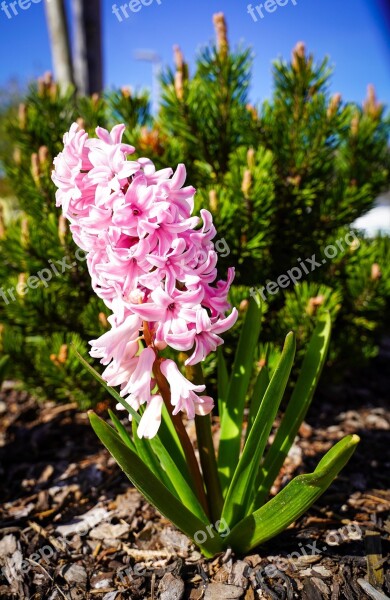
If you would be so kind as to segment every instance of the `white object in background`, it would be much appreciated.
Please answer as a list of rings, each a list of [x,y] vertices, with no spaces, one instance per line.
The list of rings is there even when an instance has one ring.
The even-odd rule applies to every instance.
[[[390,235],[390,193],[378,198],[373,209],[363,216],[358,218],[352,225],[353,228],[364,230],[369,237],[373,237],[380,233],[383,234]]]

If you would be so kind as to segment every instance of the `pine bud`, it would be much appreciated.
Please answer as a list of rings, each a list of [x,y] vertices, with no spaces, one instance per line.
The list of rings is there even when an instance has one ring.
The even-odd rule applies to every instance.
[[[49,88],[53,82],[53,76],[51,72],[52,71],[46,71],[43,76],[43,81],[45,85]]]
[[[357,110],[351,120],[351,134],[354,138],[355,137],[358,135],[359,129],[360,120],[360,116],[358,111]]]
[[[247,152],[247,163],[249,168],[252,169],[255,167],[255,151],[253,148],[249,148]]]
[[[85,122],[83,118],[79,117],[78,119],[77,117],[76,123],[78,124],[79,128],[79,129],[83,129],[84,131],[85,127]]]
[[[37,186],[38,184],[39,186],[40,172],[40,168],[38,154],[34,152],[31,156],[31,171],[33,179]]]
[[[382,112],[382,106],[377,100],[376,96],[375,87],[371,84],[369,84],[367,90],[367,98],[364,103],[363,107],[365,114],[366,114],[374,119],[378,119]]]
[[[125,86],[121,88],[121,93],[123,97],[127,99],[131,98],[132,92],[131,93],[131,88],[127,86]]]
[[[61,364],[65,364],[68,357],[68,348],[67,344],[63,344],[62,346],[61,344],[60,350],[58,356],[58,360]]]
[[[253,119],[253,120],[257,121],[259,118],[258,112],[257,110],[252,104],[248,103],[246,106],[246,108],[251,115]]]
[[[218,209],[218,203],[217,194],[216,190],[212,189],[209,193],[209,202],[210,210],[214,213],[216,213]]]
[[[0,239],[4,238],[6,230],[5,228],[4,213],[4,209],[2,204],[0,204]]]
[[[182,101],[184,96],[183,75],[183,71],[177,71],[175,74],[174,84],[175,90],[176,95],[179,100]]]
[[[47,164],[49,156],[49,152],[47,146],[42,146],[39,148],[38,155],[39,163],[41,166],[45,166]]]
[[[374,263],[371,268],[371,278],[373,281],[377,281],[378,280],[382,277],[382,273],[380,267],[378,263]]]
[[[250,194],[250,190],[252,185],[252,175],[250,170],[246,169],[244,172],[241,189],[243,193],[245,198],[248,198]]]
[[[19,103],[18,115],[19,125],[20,129],[24,130],[26,126],[27,118],[27,108],[25,104],[21,103],[20,105]]]
[[[107,329],[109,328],[109,324],[106,316],[105,313],[101,312],[99,314],[99,321],[103,328]]]
[[[63,246],[65,245],[67,230],[67,220],[65,216],[61,215],[59,218],[58,227],[58,235],[61,245]]]
[[[307,309],[306,313],[310,316],[311,316],[317,312],[318,308],[324,304],[325,299],[326,298],[322,295],[319,296],[310,298]]]
[[[60,364],[58,360],[58,358],[54,353],[50,355],[50,359],[56,366],[60,366]]]
[[[239,307],[240,312],[244,313],[247,312],[249,305],[249,301],[246,299],[245,299],[241,301]]]
[[[300,67],[301,62],[305,59],[306,48],[304,42],[300,41],[296,45],[293,50],[292,55],[292,66],[295,71],[298,71]]]
[[[213,14],[213,20],[215,28],[216,35],[217,41],[217,47],[219,54],[220,58],[226,58],[228,53],[229,47],[227,36],[227,27],[225,17],[223,12]]]
[[[18,277],[18,283],[16,289],[17,292],[20,297],[22,297],[26,294],[22,293],[22,292],[20,288],[24,287],[26,283],[27,278],[25,273],[20,273]]]
[[[22,247],[26,247],[28,245],[30,236],[29,235],[29,223],[27,218],[23,218],[21,222],[21,243]]]
[[[58,91],[59,89],[57,83],[53,81],[49,87],[49,92],[51,100],[54,101],[57,99],[58,95]]]
[[[333,118],[336,114],[340,105],[341,101],[341,93],[337,93],[332,96],[327,111],[327,117],[329,120]]]
[[[182,52],[179,46],[174,44],[173,48],[174,56],[174,61],[176,68],[177,71],[183,71],[185,62],[184,61],[184,57]]]
[[[92,105],[94,109],[96,109],[98,105],[100,98],[99,94],[98,93],[94,93],[93,95],[92,93],[91,99]]]
[[[13,160],[15,164],[19,166],[21,163],[22,156],[21,149],[17,147],[15,147],[13,153]]]

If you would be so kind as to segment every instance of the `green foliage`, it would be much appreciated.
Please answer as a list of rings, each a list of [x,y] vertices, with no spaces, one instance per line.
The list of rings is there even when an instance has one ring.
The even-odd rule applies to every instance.
[[[99,384],[91,385],[88,375],[75,357],[75,347],[84,357],[88,356],[88,341],[101,335],[107,328],[107,309],[92,291],[83,252],[78,252],[67,226],[55,204],[55,187],[51,181],[52,160],[61,149],[63,134],[75,120],[82,119],[87,130],[92,131],[97,125],[109,127],[120,121],[128,120],[138,136],[150,119],[148,98],[144,93],[134,97],[126,90],[101,97],[77,98],[71,88],[62,93],[51,79],[45,78],[32,87],[25,101],[7,122],[6,136],[1,157],[12,196],[4,199],[3,203],[11,216],[6,223],[0,214],[0,279],[1,283],[0,312],[1,335],[0,354],[9,354],[8,377],[18,381],[38,398],[47,398],[77,403],[84,409],[107,397]],[[127,134],[132,137],[132,129]]]
[[[318,62],[298,43],[289,62],[278,59],[273,66],[274,90],[271,99],[256,108],[248,103],[251,80],[252,52],[244,48],[230,49],[223,23],[219,18],[217,43],[200,51],[192,76],[179,49],[175,49],[175,69],[166,69],[162,77],[161,107],[155,120],[151,115],[147,93],[122,89],[89,98],[77,98],[73,89],[60,90],[48,76],[32,86],[18,111],[19,92],[0,102],[0,162],[8,177],[0,183],[4,217],[0,206],[0,278],[3,291],[13,289],[44,269],[51,268],[48,262],[66,260],[75,266],[51,280],[47,289],[44,283],[7,303],[0,298],[0,323],[10,344],[10,374],[44,394],[42,377],[36,370],[35,348],[30,339],[47,339],[47,358],[55,354],[50,340],[57,332],[63,339],[76,333],[84,345],[105,330],[107,311],[92,293],[85,263],[75,259],[76,248],[54,204],[55,189],[50,179],[52,160],[62,148],[62,135],[78,118],[89,133],[98,125],[109,128],[121,121],[127,124],[126,141],[136,146],[138,155],[149,156],[159,168],[186,163],[189,183],[197,187],[196,207],[211,210],[221,243],[219,270],[223,277],[228,266],[235,265],[236,279],[230,295],[234,306],[249,298],[251,288],[262,288],[315,254],[318,260],[328,246],[345,239],[352,222],[371,208],[378,194],[389,185],[390,159],[388,144],[390,121],[371,88],[363,106],[343,101],[339,95],[329,95],[331,70],[327,59]],[[389,277],[390,239],[368,240],[359,234],[359,243],[344,244],[335,257],[277,293],[263,296],[263,343],[257,346],[258,360],[265,360],[272,374],[286,327],[296,331],[298,359],[315,327],[316,316],[330,310],[335,323],[329,362],[338,365],[337,373],[342,374],[343,367],[369,359],[377,352],[377,339],[389,313],[390,281]],[[65,373],[61,384],[47,361],[40,362],[42,368],[50,367],[43,377],[52,395],[63,398],[68,397]],[[84,404],[91,404],[100,398],[90,396],[81,371],[76,378]],[[226,336],[226,362],[231,366],[237,333]],[[205,370],[215,388],[216,356],[208,358]],[[243,302],[240,319],[246,313]]]
[[[219,373],[222,432],[219,448],[219,464],[217,468],[211,432],[211,421],[206,417],[197,417],[196,428],[202,465],[203,483],[207,493],[207,503],[204,507],[194,482],[187,482],[177,462],[180,451],[166,439],[162,428],[152,440],[138,438],[136,419],[133,423],[132,435],[111,411],[112,428],[94,413],[90,414],[91,424],[100,439],[132,482],[159,511],[169,519],[198,545],[205,556],[210,557],[230,546],[235,552],[247,552],[281,532],[306,511],[329,486],[351,457],[359,440],[358,436],[349,436],[338,442],[321,460],[313,473],[296,477],[274,497],[269,499],[270,490],[281,468],[310,405],[325,361],[329,344],[331,325],[329,312],[319,318],[304,359],[303,367],[279,427],[270,446],[266,451],[269,436],[288,382],[295,354],[295,335],[289,332],[280,359],[270,380],[261,386],[255,385],[250,401],[253,419],[248,425],[249,432],[243,444],[243,435],[245,422],[243,410],[236,410],[232,400],[234,394],[237,405],[241,407],[248,396],[248,383],[251,378],[259,329],[260,314],[258,304],[253,301],[247,313],[240,337],[241,341],[249,337],[248,343],[249,351],[241,342],[237,348],[233,371],[229,374],[220,356]],[[187,373],[193,383],[199,380],[200,373],[190,369]],[[226,440],[237,446],[237,451],[226,453]],[[185,470],[191,472],[191,460],[183,443],[187,464]],[[222,426],[227,414],[229,427]],[[260,393],[260,399],[253,396]]]

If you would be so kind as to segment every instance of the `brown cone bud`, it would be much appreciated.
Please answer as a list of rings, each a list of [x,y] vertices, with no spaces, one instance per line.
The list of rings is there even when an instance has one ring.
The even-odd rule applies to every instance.
[[[176,70],[181,71],[185,70],[184,69],[184,65],[185,65],[183,53],[178,45],[174,45],[173,47],[174,57],[174,61],[176,68]]]
[[[336,115],[341,102],[341,93],[337,93],[332,96],[327,111],[327,118],[330,119],[334,117]]]
[[[20,288],[22,288],[26,283],[26,274],[24,273],[20,273],[18,277],[18,283],[16,289],[17,292],[20,297],[22,297],[25,295]]]
[[[249,168],[252,169],[255,167],[255,151],[253,148],[249,148],[247,152],[247,163]]]
[[[27,118],[27,108],[25,104],[21,103],[19,106],[18,112],[18,116],[19,124],[20,129],[24,130],[26,126]]]
[[[40,172],[40,168],[38,154],[34,152],[31,156],[31,171],[34,181],[37,185],[39,184]]]
[[[245,299],[241,301],[239,307],[240,312],[246,312],[248,309],[249,305],[249,301],[246,299]]]
[[[13,153],[13,160],[15,163],[15,164],[19,166],[21,163],[22,156],[21,149],[17,147],[15,147]]]
[[[50,355],[50,359],[56,366],[60,366],[60,364],[57,356],[54,353]]]
[[[126,98],[131,98],[132,92],[131,93],[131,88],[127,86],[125,86],[121,88],[121,92],[123,97]]]
[[[360,120],[360,116],[358,111],[357,110],[351,120],[351,134],[354,138],[355,137],[358,135],[359,129]]]
[[[27,218],[23,218],[21,222],[21,244],[24,248],[28,245],[29,241],[29,223]]]
[[[44,165],[47,163],[49,156],[49,152],[47,146],[42,146],[39,148],[38,155],[39,163],[40,165]]]
[[[378,263],[374,263],[371,268],[371,278],[373,281],[377,281],[378,280],[382,277],[382,273],[380,267]]]
[[[217,194],[216,190],[212,189],[209,193],[209,202],[210,210],[214,213],[216,213],[218,209],[218,201]]]
[[[46,71],[43,76],[43,80],[44,84],[48,87],[50,87],[53,82],[53,76],[51,72],[50,71]]]
[[[299,70],[299,68],[301,61],[305,59],[306,48],[304,42],[300,41],[296,45],[293,50],[292,55],[292,66],[295,71]]]
[[[4,209],[2,204],[0,204],[0,239],[4,238],[6,230],[5,228],[4,213]]]
[[[67,220],[64,215],[60,215],[58,225],[58,235],[61,245],[65,246],[66,237],[68,228],[67,224]]]
[[[221,58],[225,58],[228,54],[229,46],[227,36],[227,27],[225,17],[223,12],[213,14],[213,20],[216,34],[217,42],[217,47],[219,54]]]
[[[67,344],[63,344],[62,346],[61,344],[60,350],[58,356],[58,360],[61,364],[65,364],[68,357],[68,348]]]
[[[49,89],[50,98],[54,101],[55,101],[58,95],[58,91],[59,89],[57,83],[53,81],[49,87],[48,89]]]
[[[94,93],[93,95],[92,93],[91,99],[93,107],[96,108],[99,102],[100,98],[99,94],[98,93]]]
[[[183,72],[178,70],[175,74],[174,85],[177,98],[181,101],[183,100],[184,93],[183,80]]]
[[[244,172],[241,189],[243,193],[245,198],[248,198],[250,194],[250,190],[252,185],[252,175],[250,170],[246,169]]]
[[[101,312],[99,314],[99,321],[102,326],[106,329],[110,328],[109,327],[109,325],[106,314],[102,312]]]
[[[253,119],[253,120],[257,121],[259,118],[258,112],[257,110],[252,104],[248,103],[246,106],[246,108],[251,115]]]
[[[79,129],[83,129],[84,131],[85,127],[85,122],[83,118],[79,117],[80,118],[77,118],[76,122],[79,127]]]
[[[319,296],[310,298],[307,309],[307,314],[311,316],[316,313],[319,307],[323,305],[325,299],[326,298],[322,295]]]
[[[363,105],[364,113],[375,119],[379,118],[382,112],[383,106],[377,100],[376,96],[375,87],[371,84],[369,84],[367,90],[367,98]]]

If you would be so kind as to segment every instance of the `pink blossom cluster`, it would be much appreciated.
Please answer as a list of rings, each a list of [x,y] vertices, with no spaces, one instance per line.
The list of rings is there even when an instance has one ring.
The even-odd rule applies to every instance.
[[[185,165],[179,165],[175,173],[169,167],[158,171],[148,158],[128,159],[136,150],[121,140],[126,126],[117,124],[110,132],[98,127],[97,138],[92,139],[74,123],[64,138],[64,149],[54,160],[53,180],[57,187],[56,201],[69,221],[74,240],[87,254],[87,263],[94,291],[113,312],[109,319],[111,330],[91,342],[91,355],[100,359],[106,368],[102,376],[110,386],[121,386],[120,394],[135,411],[147,404],[138,428],[138,436],[151,438],[156,434],[161,421],[162,399],[153,377],[153,369],[156,359],[170,386],[173,414],[184,411],[190,418],[209,413],[214,405],[211,397],[200,395],[206,386],[195,386],[183,376],[173,360],[159,358],[159,352],[168,346],[174,349],[191,353],[185,364],[193,365],[203,360],[223,342],[220,335],[231,327],[237,319],[236,308],[225,318],[230,307],[226,297],[234,276],[234,269],[229,269],[227,281],[217,281],[217,255],[212,240],[217,234],[208,210],[201,210],[201,219],[193,215],[195,189],[189,186],[183,187],[186,177]]]

